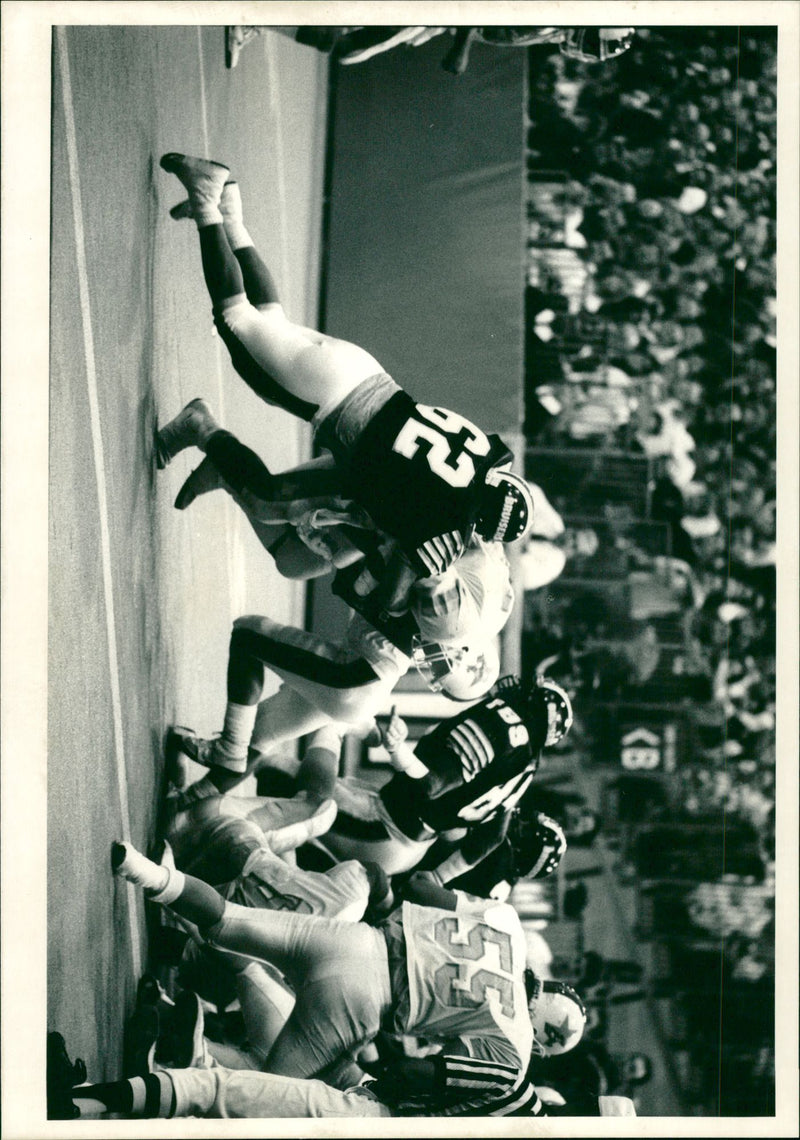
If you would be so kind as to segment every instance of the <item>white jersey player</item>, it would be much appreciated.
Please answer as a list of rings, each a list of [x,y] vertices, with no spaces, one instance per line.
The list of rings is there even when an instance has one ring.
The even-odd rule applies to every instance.
[[[542,982],[526,969],[524,932],[512,906],[473,899],[434,886],[425,876],[416,876],[409,887],[419,901],[407,900],[378,928],[279,911],[255,911],[225,901],[213,888],[165,863],[155,864],[126,843],[113,844],[112,863],[115,873],[145,888],[149,897],[197,925],[210,945],[272,962],[285,976],[296,993],[296,1006],[268,1057],[266,1069],[286,1076],[320,1076],[344,1059],[355,1056],[382,1031],[441,1042],[446,1049],[423,1068],[392,1062],[390,1075],[403,1095],[439,1095],[451,1063],[460,1075],[466,1062],[496,1063],[516,1070],[517,1080],[523,1082],[532,1054],[565,1051],[579,1042],[585,1025],[585,1012],[577,994],[559,983]]]

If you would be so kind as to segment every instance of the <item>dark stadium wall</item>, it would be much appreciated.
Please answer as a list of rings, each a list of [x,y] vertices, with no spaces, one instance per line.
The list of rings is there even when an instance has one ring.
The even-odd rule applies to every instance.
[[[442,70],[443,37],[421,48],[391,51],[361,65],[333,65],[320,326],[327,332],[356,342],[371,352],[402,387],[420,401],[456,410],[486,430],[498,432],[520,458],[523,452],[524,384],[525,195],[524,146],[525,52],[474,45],[467,72],[457,77]],[[308,624],[329,636],[346,622],[346,607],[325,587],[309,589]],[[503,655],[509,668],[517,668],[519,635],[516,619],[505,637]]]
[[[524,338],[524,52],[484,47],[471,53],[468,71],[457,77],[442,70],[443,40],[439,38],[420,48],[393,51],[362,64],[336,67],[331,146],[331,172],[323,320],[326,331],[352,340],[370,350],[392,376],[418,400],[455,409],[485,429],[507,434],[520,432],[523,420]]]

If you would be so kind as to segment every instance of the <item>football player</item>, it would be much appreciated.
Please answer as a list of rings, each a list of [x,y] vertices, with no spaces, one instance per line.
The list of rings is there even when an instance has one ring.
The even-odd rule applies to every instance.
[[[410,748],[407,742],[407,726],[394,712],[382,734],[396,775],[379,790],[355,778],[337,779],[340,744],[333,735],[316,743],[315,762],[319,771],[328,770],[325,795],[333,796],[339,806],[336,819],[319,844],[334,858],[355,858],[379,864],[390,876],[415,868],[442,834],[460,829],[463,842],[441,870],[443,883],[466,873],[505,840],[512,810],[527,790],[538,767],[541,750],[560,741],[571,728],[573,716],[569,695],[551,679],[538,677],[530,684],[508,676],[499,682],[492,694],[441,723]],[[544,829],[538,839],[530,835],[528,872],[546,873],[554,868],[563,851],[563,836],[557,827]],[[209,743],[181,730],[172,730],[172,746],[201,763],[209,754]],[[433,677],[440,666],[432,652],[422,666]]]
[[[378,1057],[378,1072],[395,1099],[463,1097],[463,1070],[475,1064],[486,1073],[495,1064],[516,1071],[515,1083],[523,1081],[532,1056],[564,1051],[579,1043],[587,1016],[578,995],[562,982],[543,982],[526,968],[524,931],[514,908],[442,889],[423,874],[411,877],[404,901],[379,927],[281,911],[258,910],[229,903],[211,886],[177,870],[168,857],[156,864],[127,843],[112,844],[113,873],[143,888],[147,896],[196,925],[210,945],[273,963],[295,991],[296,1003],[265,1064],[267,1071],[294,1077],[321,1076],[345,1059],[355,1057],[382,1032],[444,1043],[447,1050],[435,1058]]]
[[[392,628],[385,628],[386,619],[410,611],[417,625],[412,630],[431,642],[498,634],[508,619],[514,600],[508,560],[501,543],[487,542],[474,533],[461,557],[444,572],[399,582],[391,599],[371,592],[385,576],[398,545],[377,529],[368,514],[356,504],[338,496],[292,499],[304,491],[285,482],[283,490],[291,499],[284,502],[255,497],[248,488],[258,484],[266,495],[270,494],[270,474],[260,458],[230,433],[226,433],[226,479],[217,469],[209,455],[188,478],[176,500],[176,506],[184,510],[198,495],[225,488],[244,511],[259,541],[275,561],[276,567],[284,577],[307,579],[338,570],[332,589],[351,607],[368,618],[378,629],[392,637]],[[329,469],[330,465],[316,460],[297,470],[304,471]]]
[[[281,625],[256,614],[235,620],[230,645],[227,684],[228,697],[222,734],[205,751],[210,773],[191,787],[171,806],[180,810],[201,797],[229,792],[282,742],[294,740],[332,723],[358,728],[370,724],[398,681],[413,663],[433,676],[429,685],[456,700],[475,701],[494,685],[499,672],[499,658],[492,642],[474,647],[419,644],[405,652],[356,614],[349,624],[344,646],[327,642],[306,631]],[[265,666],[284,681],[278,692],[262,701]],[[192,737],[181,742],[188,755],[203,759],[200,747],[191,750]]]
[[[291,1078],[267,1073],[224,1068],[169,1068],[128,1079],[97,1084],[86,1083],[86,1071],[82,1061],[71,1062],[62,1036],[54,1031],[47,1036],[47,1102],[49,1119],[105,1118],[110,1114],[123,1118],[156,1118],[193,1117],[221,1119],[328,1118],[413,1116],[477,1117],[482,1116],[636,1116],[632,1100],[621,1096],[582,1097],[567,1106],[543,1105],[530,1074],[520,1082],[512,1066],[487,1065],[465,1060],[460,1075],[460,1099],[444,1096],[416,1111],[398,1105],[391,1109],[374,1091],[379,1082],[369,1082],[341,1091],[320,1080]],[[456,1065],[448,1058],[447,1076],[455,1087]]]
[[[496,435],[488,435],[455,412],[417,403],[385,373],[374,357],[360,347],[289,322],[271,276],[256,250],[244,223],[239,191],[226,165],[170,152],[161,158],[162,168],[176,175],[188,191],[188,209],[198,228],[203,268],[217,327],[239,374],[258,395],[313,424],[316,444],[332,454],[336,467],[288,473],[294,498],[301,480],[304,497],[340,492],[364,508],[379,529],[397,541],[397,553],[381,587],[389,598],[399,582],[440,573],[461,556],[473,532],[490,541],[510,542],[522,537],[532,521],[532,503],[526,480],[509,470],[514,456]],[[230,483],[226,460],[231,440],[218,427],[202,401],[193,401],[158,434],[157,461],[163,467],[184,447],[200,446]],[[266,498],[281,498],[280,478],[272,476]],[[264,497],[264,487],[251,487],[256,497]]]
[[[387,875],[375,865],[349,860],[322,872],[302,869],[286,859],[296,846],[327,828],[335,814],[335,804],[328,800],[313,816],[286,824],[286,807],[292,808],[291,802],[239,799],[229,796],[205,799],[184,814],[181,825],[170,833],[177,868],[215,886],[225,898],[242,906],[324,916],[345,922],[378,921],[390,912],[394,900]],[[293,997],[279,978],[259,963],[242,955],[208,950],[190,923],[180,923],[189,932],[181,953],[175,956],[179,980],[221,1007],[238,998],[247,1033],[248,1049],[242,1050],[226,1044],[223,1060],[233,1067],[260,1068],[292,1009]],[[212,1044],[212,1056],[220,1050]]]

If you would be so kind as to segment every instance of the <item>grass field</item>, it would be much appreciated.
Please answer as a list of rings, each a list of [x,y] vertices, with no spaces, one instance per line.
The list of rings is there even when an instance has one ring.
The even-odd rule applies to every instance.
[[[155,471],[153,432],[194,396],[204,395],[228,425],[280,469],[308,456],[307,429],[257,400],[236,376],[212,328],[194,225],[171,220],[167,210],[184,195],[178,181],[158,168],[159,155],[173,149],[224,159],[240,182],[252,236],[275,273],[289,315],[308,324],[316,320],[328,60],[272,32],[247,48],[235,70],[225,70],[222,27],[68,27],[53,30],[50,392],[48,736],[47,745],[47,1024],[60,1030],[95,1080],[119,1074],[123,1027],[148,955],[142,900],[110,874],[109,845],[117,836],[146,847],[153,838],[162,782],[162,744],[165,728],[176,720],[208,733],[219,729],[224,708],[227,647],[232,615],[261,611],[284,621],[303,623],[303,591],[282,578],[221,496],[207,496],[183,516],[172,509],[173,497],[198,456],[181,455],[165,473]]]

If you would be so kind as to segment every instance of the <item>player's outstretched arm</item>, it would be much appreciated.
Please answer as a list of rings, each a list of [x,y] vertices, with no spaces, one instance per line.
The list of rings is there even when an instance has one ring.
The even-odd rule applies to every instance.
[[[416,756],[412,747],[407,743],[408,729],[404,721],[397,713],[396,706],[393,706],[388,724],[381,730],[384,745],[388,752],[392,766],[398,771],[404,773],[413,779],[421,779],[428,775],[429,769]]]

